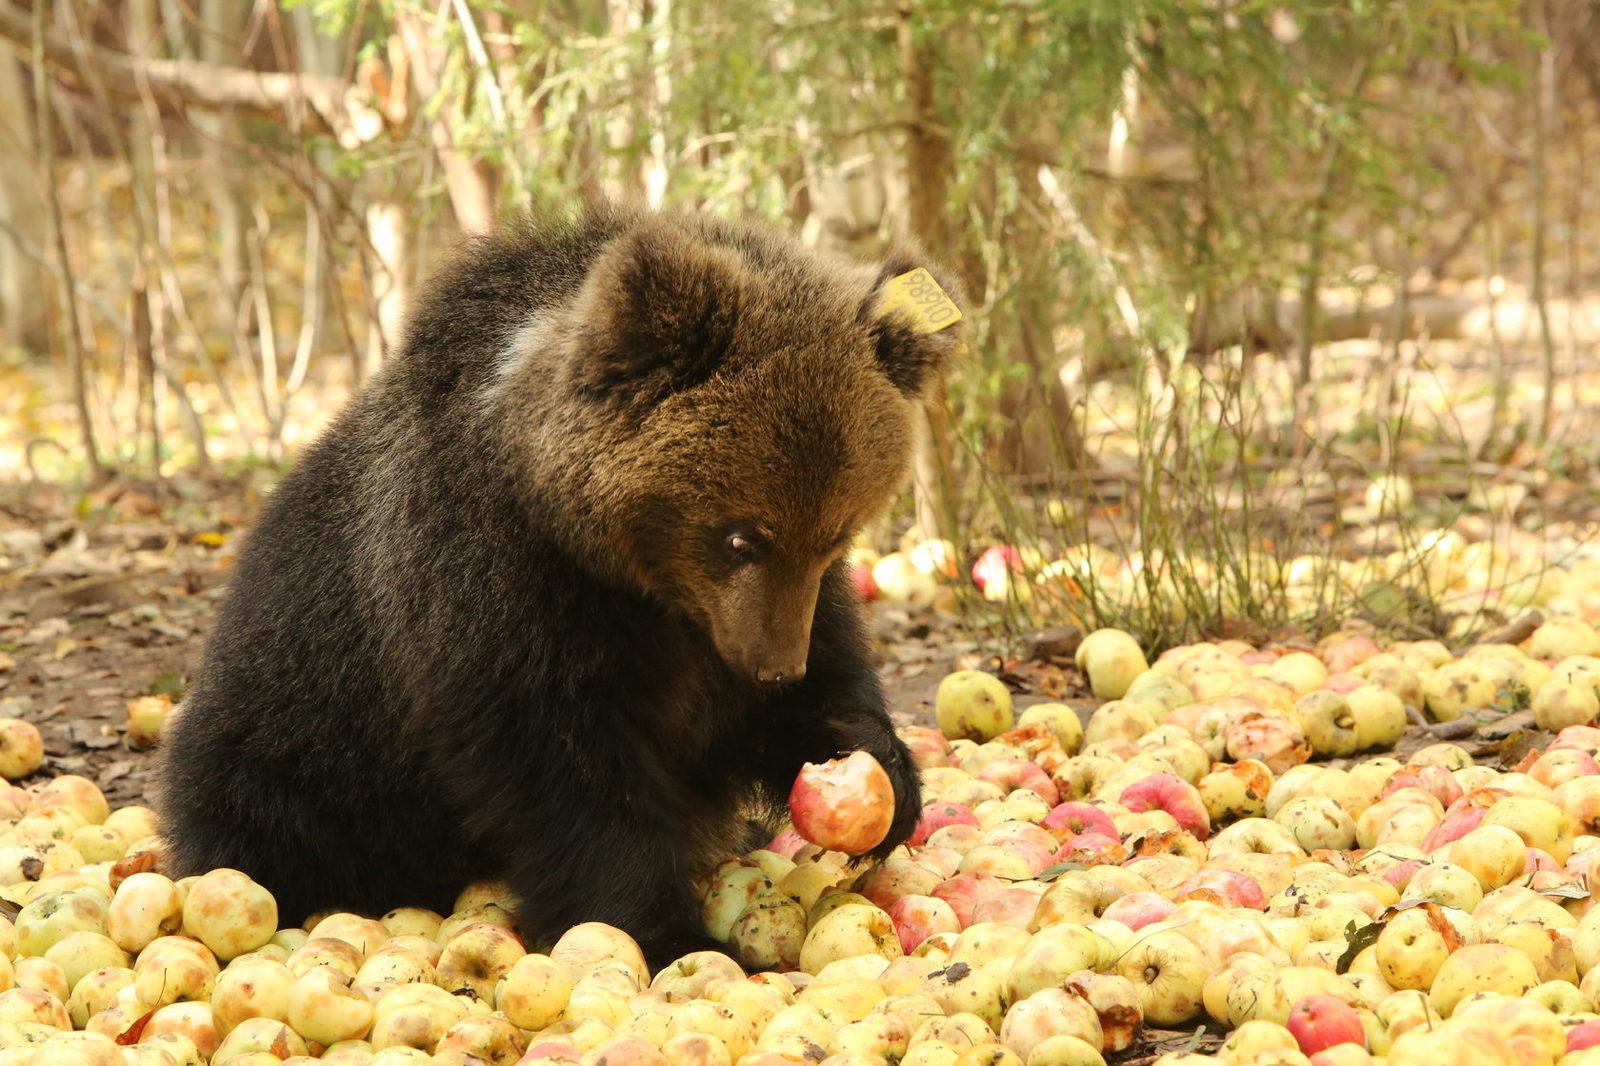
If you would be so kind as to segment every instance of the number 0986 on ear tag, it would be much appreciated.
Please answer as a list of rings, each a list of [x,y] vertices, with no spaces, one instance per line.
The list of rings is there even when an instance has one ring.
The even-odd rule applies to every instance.
[[[880,316],[900,315],[906,317],[917,332],[934,333],[953,325],[962,319],[962,313],[926,269],[918,268],[893,278],[885,284],[879,310]]]

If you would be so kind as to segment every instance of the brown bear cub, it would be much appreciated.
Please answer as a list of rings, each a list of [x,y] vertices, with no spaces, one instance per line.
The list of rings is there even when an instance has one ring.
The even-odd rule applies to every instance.
[[[278,487],[247,544],[188,702],[165,743],[163,817],[173,876],[232,866],[270,888],[287,920],[329,907],[375,914],[403,904],[445,910],[471,880],[505,878],[530,947],[586,919],[614,923],[640,939],[654,965],[707,945],[690,879],[749,843],[749,810],[781,811],[800,765],[861,748],[882,762],[896,786],[896,817],[880,854],[908,838],[921,807],[917,773],[890,724],[843,559],[854,533],[903,486],[920,395],[958,344],[958,329],[935,330],[888,305],[892,278],[925,264],[904,254],[877,268],[826,258],[764,228],[697,217],[598,210],[573,223],[523,226],[469,244],[421,294],[403,346]]]

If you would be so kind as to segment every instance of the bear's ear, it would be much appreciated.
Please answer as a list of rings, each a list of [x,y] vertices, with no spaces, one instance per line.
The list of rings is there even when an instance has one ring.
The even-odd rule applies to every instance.
[[[712,245],[673,225],[648,223],[617,238],[602,251],[590,270],[575,306],[582,342],[577,376],[585,387],[604,392],[620,389],[657,399],[706,380],[722,363],[731,344],[749,274],[741,258],[731,250]]]
[[[896,250],[880,269],[872,292],[863,303],[860,312],[873,334],[877,361],[887,377],[904,395],[916,397],[926,391],[951,358],[964,350],[964,330],[956,303],[961,289],[938,268],[930,268],[915,250]]]

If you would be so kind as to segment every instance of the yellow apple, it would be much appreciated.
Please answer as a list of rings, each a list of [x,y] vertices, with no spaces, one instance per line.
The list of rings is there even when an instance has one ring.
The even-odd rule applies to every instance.
[[[1539,983],[1538,976],[1531,961],[1518,950],[1507,945],[1490,943],[1463,946],[1451,954],[1440,967],[1430,987],[1429,998],[1442,1017],[1450,1017],[1460,1001],[1477,992],[1495,992],[1518,997]]]

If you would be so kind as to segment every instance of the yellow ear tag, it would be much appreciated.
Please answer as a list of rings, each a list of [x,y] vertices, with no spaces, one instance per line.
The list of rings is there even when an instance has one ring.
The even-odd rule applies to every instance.
[[[923,333],[935,333],[962,320],[962,313],[926,269],[918,268],[891,279],[884,285],[879,310],[879,316],[903,315],[915,331]]]

